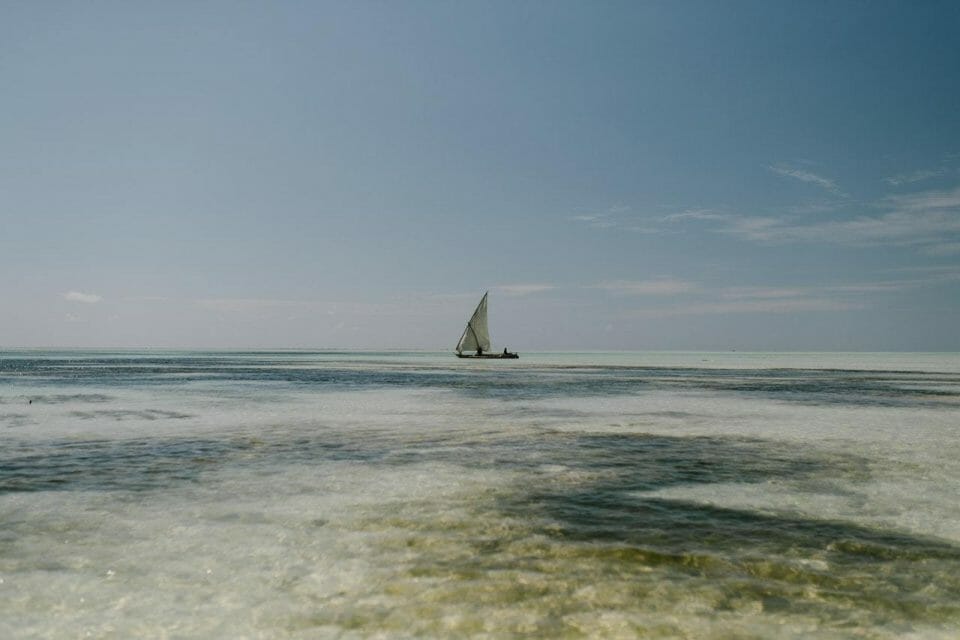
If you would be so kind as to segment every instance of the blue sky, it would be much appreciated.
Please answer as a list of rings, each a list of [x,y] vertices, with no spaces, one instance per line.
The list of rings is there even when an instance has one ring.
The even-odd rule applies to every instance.
[[[0,346],[339,347],[452,349],[475,302],[489,288],[493,343],[515,349],[960,350],[960,6],[955,3],[769,2],[250,2],[6,3],[0,10],[0,140]]]

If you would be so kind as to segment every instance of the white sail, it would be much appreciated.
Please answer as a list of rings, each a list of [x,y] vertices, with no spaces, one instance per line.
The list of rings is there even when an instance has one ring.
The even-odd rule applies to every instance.
[[[470,319],[457,345],[456,350],[459,353],[465,350],[470,351],[481,351],[489,352],[491,345],[490,341],[487,317],[487,293],[485,293]]]

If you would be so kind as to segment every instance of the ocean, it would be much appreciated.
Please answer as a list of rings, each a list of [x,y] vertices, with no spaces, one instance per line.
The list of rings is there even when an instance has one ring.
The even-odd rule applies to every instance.
[[[5,638],[960,638],[960,354],[618,353],[521,353],[520,361],[462,361],[449,353],[277,351],[229,352],[0,350],[0,633]]]

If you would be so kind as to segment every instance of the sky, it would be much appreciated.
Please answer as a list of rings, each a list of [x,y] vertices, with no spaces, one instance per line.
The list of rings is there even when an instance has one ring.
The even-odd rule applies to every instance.
[[[476,302],[488,290],[493,347],[522,351],[585,349],[960,351],[960,4],[953,2],[602,1],[598,2],[4,2],[0,12],[0,347],[56,347],[453,349]]]

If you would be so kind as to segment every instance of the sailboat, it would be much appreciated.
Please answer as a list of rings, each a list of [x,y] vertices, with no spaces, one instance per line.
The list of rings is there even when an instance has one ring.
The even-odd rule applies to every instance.
[[[518,359],[518,354],[510,352],[505,348],[502,353],[488,353],[491,345],[488,327],[487,306],[488,292],[485,292],[469,320],[456,346],[456,356],[462,358]],[[464,351],[475,351],[475,354],[465,354]]]

